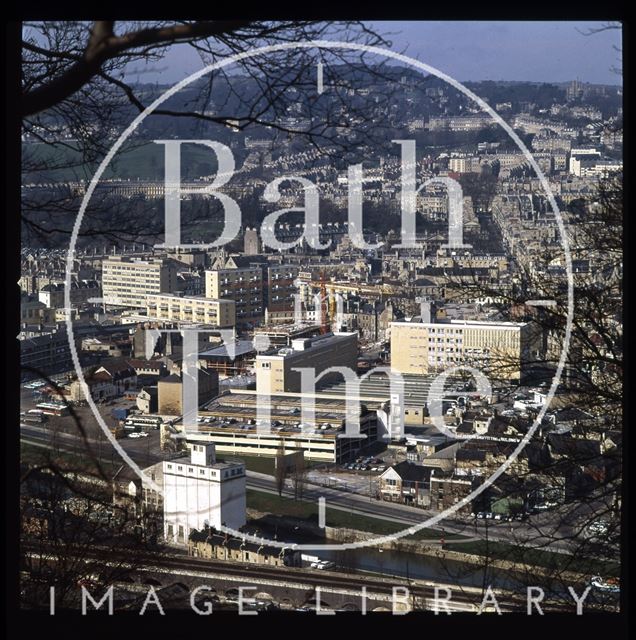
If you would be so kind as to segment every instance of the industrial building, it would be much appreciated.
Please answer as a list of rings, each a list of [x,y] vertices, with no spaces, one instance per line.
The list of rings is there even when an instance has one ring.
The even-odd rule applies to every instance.
[[[237,462],[222,462],[216,460],[215,447],[213,443],[198,444],[192,445],[190,461],[179,459],[162,462],[164,538],[169,542],[186,545],[191,532],[213,527],[218,530],[223,526],[237,530],[246,523],[246,481],[244,464]]]
[[[362,449],[383,447],[382,438],[387,432],[388,403],[365,403],[359,400],[356,415],[349,415],[346,398],[322,393],[309,395],[298,393],[283,393],[272,395],[266,402],[255,391],[235,389],[218,397],[203,411],[199,411],[199,423],[196,429],[187,429],[186,434],[188,443],[214,443],[217,451],[234,455],[264,456],[273,457],[283,451],[287,454],[302,450],[305,459],[336,463],[355,458]],[[314,415],[312,423],[302,423],[302,409],[308,403],[313,403]],[[348,414],[353,425],[359,430],[360,437],[351,437],[346,434],[345,424]],[[259,419],[259,410],[270,413],[265,425],[256,423]]]

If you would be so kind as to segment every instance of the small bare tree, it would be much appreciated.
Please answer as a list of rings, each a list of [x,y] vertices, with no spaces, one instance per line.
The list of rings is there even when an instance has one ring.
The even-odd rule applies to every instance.
[[[280,497],[283,491],[287,474],[287,470],[285,462],[285,452],[284,441],[282,438],[281,443],[275,458],[275,478],[276,488]]]
[[[304,458],[304,454],[301,452],[296,458],[292,473],[292,479],[294,491],[294,498],[301,501],[303,497],[304,487],[306,480],[306,466]]]

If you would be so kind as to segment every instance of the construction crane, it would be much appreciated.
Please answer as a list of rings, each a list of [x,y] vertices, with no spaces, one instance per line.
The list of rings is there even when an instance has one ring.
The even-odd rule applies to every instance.
[[[326,286],[325,273],[324,268],[320,274],[320,290],[321,312],[321,326],[320,333],[325,334],[329,332],[330,328],[328,310],[328,302]]]
[[[338,310],[337,305],[337,295],[333,288],[328,289],[329,299],[329,318],[333,324],[334,318],[337,323],[337,314]]]

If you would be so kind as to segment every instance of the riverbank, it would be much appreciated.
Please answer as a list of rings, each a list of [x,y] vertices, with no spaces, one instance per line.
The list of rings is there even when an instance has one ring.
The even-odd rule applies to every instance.
[[[375,541],[402,529],[400,525],[393,525],[394,531],[373,532],[344,526],[325,526],[323,530],[312,517],[311,505],[299,503],[299,509],[309,509],[309,515],[277,515],[248,507],[248,521],[252,528],[260,526],[261,530],[276,531],[278,539],[284,540],[286,532],[293,533],[289,538],[290,542],[296,541],[299,535],[316,544],[339,544],[367,542],[370,549],[403,553],[433,558],[438,561],[466,565],[476,569],[488,569],[511,573],[521,576],[553,577],[558,576],[559,580],[575,584],[589,579],[590,559],[585,560],[586,571],[581,571],[574,563],[575,559],[570,556],[495,542],[484,545],[481,539],[467,537],[461,540],[439,541],[439,532],[428,532],[429,538],[405,537],[374,544]],[[350,514],[334,511],[334,517],[340,514],[350,522]],[[533,558],[530,563],[520,558]],[[464,545],[470,550],[461,550]],[[378,522],[368,518],[370,522]],[[326,520],[330,521],[329,513]]]

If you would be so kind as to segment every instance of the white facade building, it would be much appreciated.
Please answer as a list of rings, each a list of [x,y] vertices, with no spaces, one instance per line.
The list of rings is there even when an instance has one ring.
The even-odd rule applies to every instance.
[[[164,507],[164,533],[167,541],[179,544],[187,544],[189,535],[192,530],[201,530],[209,526],[219,530],[223,526],[233,529],[238,529],[246,523],[246,488],[245,465],[241,463],[217,462],[214,443],[197,443],[192,445],[190,460],[163,461]]]

